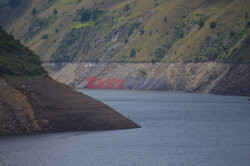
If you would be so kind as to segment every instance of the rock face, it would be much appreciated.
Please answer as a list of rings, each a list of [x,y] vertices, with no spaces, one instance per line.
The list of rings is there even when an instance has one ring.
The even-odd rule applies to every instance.
[[[67,86],[57,82],[48,77],[38,79],[31,79],[7,80],[3,78],[0,79],[0,134],[18,134],[36,132],[82,131],[99,130],[108,130],[121,129],[138,128],[140,126],[118,113],[106,105],[92,98],[77,92]]]
[[[85,88],[87,83],[86,78],[89,77],[95,77],[103,79],[126,79],[127,77],[142,78],[150,80],[151,79],[162,79],[164,85],[162,90],[197,92],[213,93],[231,95],[243,95],[250,96],[250,64],[225,64],[213,62],[199,63],[184,63],[179,62],[175,63],[154,63],[156,64],[148,63],[63,63],[44,63],[43,65],[46,70],[49,71],[50,76],[58,81],[76,88]]]

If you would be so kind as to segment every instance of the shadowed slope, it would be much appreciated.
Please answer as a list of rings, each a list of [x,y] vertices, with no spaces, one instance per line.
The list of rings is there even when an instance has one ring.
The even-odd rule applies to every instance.
[[[124,117],[106,105],[94,99],[79,93],[72,89],[49,78],[41,66],[39,57],[32,52],[27,48],[23,46],[11,36],[2,31],[0,26],[0,134],[17,134],[37,132],[45,132],[52,131],[56,132],[61,131],[103,130],[136,128],[140,126],[130,120]]]
[[[136,128],[140,126],[130,120],[124,117],[120,114],[116,112],[111,108],[104,104],[92,98],[77,92],[70,88],[51,79],[47,77],[42,79],[22,80],[14,80],[10,81],[13,87],[17,89],[27,96],[28,100],[32,107],[34,111],[35,117],[41,127],[42,131],[68,131],[97,130],[120,129]]]

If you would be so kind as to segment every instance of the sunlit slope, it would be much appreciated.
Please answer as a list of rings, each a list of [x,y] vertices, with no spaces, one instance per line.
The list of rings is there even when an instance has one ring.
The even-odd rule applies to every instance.
[[[182,40],[178,41],[164,58],[164,61],[174,61],[180,57],[183,61],[206,61],[215,60],[221,62],[250,62],[250,54],[245,53],[237,54],[241,46],[247,44],[249,48],[249,44],[249,30],[249,18],[248,14],[249,8],[249,1],[239,0],[240,1],[235,1],[222,8],[218,8],[219,10],[215,13],[209,17],[202,28],[196,27],[185,37]],[[216,26],[214,28],[210,25],[214,22]]]
[[[17,38],[41,56],[43,61],[90,61],[94,62],[105,61],[134,62],[173,62],[179,60],[187,62],[191,61],[195,62],[212,61],[239,63],[242,62],[250,62],[250,58],[247,52],[249,46],[250,4],[250,0],[214,0],[210,1],[204,0],[95,0],[46,0],[44,1],[36,0],[25,10],[24,14],[13,21],[11,25],[5,27]],[[10,10],[17,11],[18,7]]]

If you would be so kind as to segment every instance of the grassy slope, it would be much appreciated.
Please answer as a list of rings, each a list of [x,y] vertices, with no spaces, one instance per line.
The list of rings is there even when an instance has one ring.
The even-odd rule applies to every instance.
[[[249,22],[249,18],[245,18],[245,14],[249,9],[249,2],[242,0],[236,1],[225,5],[219,6],[211,6],[211,8],[217,10],[206,22],[204,26],[200,29],[196,27],[191,34],[187,36],[178,42],[176,44],[165,58],[164,61],[173,61],[181,57],[185,61],[201,61],[216,60],[220,62],[250,62],[249,54],[241,55],[237,55],[233,53],[233,50],[243,44],[242,38],[243,39],[249,36],[249,26],[247,29],[247,22]],[[210,22],[216,22],[216,28],[210,28]]]
[[[22,44],[18,41],[14,40],[14,38],[3,31],[0,26],[0,75],[11,76],[28,77],[41,76],[45,74],[45,72],[41,66],[40,65],[40,58],[27,48],[21,45]]]
[[[197,62],[204,61],[235,62],[244,62],[249,63],[250,59],[247,51],[240,50],[248,48],[249,28],[250,17],[249,0],[221,0],[217,1],[195,0],[107,0],[82,0],[80,3],[75,0],[48,0],[42,1],[36,0],[21,18],[13,22],[9,29],[15,29],[12,33],[34,51],[41,56],[42,60],[73,61],[79,60],[92,61],[100,61],[105,60],[139,62],[147,62],[158,61],[171,62],[181,59],[186,62],[191,61]],[[80,8],[91,8],[90,13],[98,9],[99,13],[95,20],[92,14],[90,20],[82,23]],[[216,22],[216,28],[210,28],[210,22]],[[130,56],[132,48],[136,51],[136,56]],[[124,10],[126,3],[131,7],[128,10]],[[37,13],[33,16],[32,11],[36,7]],[[53,11],[55,8],[59,12],[55,15]],[[42,39],[45,33],[49,38]]]

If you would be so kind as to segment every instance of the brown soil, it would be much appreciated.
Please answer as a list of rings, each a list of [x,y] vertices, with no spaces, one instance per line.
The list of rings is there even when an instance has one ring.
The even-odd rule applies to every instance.
[[[48,77],[40,79],[8,80],[9,85],[26,96],[28,101],[31,106],[33,110],[32,115],[36,119],[32,120],[39,124],[38,125],[40,129],[35,131],[42,132],[50,132],[73,131],[108,130],[138,128],[140,126],[118,113],[108,106],[92,98],[82,94],[78,92],[67,86],[57,82]],[[31,110],[29,110],[29,114],[31,114]],[[14,133],[13,131],[10,133]]]

